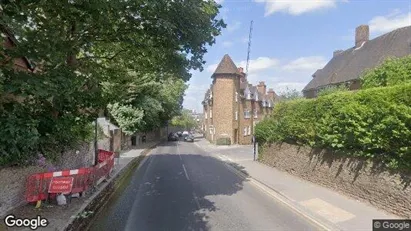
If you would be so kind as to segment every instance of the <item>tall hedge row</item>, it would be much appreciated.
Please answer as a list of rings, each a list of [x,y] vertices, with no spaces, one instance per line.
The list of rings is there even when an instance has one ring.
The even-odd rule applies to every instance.
[[[271,117],[259,123],[256,127],[255,133],[257,140],[261,143],[288,142],[322,148],[327,148],[345,153],[348,155],[366,157],[380,160],[392,169],[403,168],[411,169],[411,83],[387,87],[380,87],[367,89],[356,92],[339,92],[319,97],[315,99],[301,99],[278,103],[275,108]]]

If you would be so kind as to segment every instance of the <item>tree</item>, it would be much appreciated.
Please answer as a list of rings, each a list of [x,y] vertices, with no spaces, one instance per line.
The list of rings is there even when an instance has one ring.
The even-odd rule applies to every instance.
[[[194,128],[197,124],[196,120],[195,119],[191,114],[189,110],[183,110],[181,114],[181,115],[176,116],[172,119],[171,123],[172,125],[177,127],[181,127],[185,129],[190,129]]]
[[[361,82],[361,88],[363,89],[377,87],[391,86],[396,85],[403,84],[411,82],[411,56],[408,56],[400,58],[389,58],[385,60],[382,64],[372,69],[367,70],[360,78]]]
[[[195,69],[203,70],[203,56],[207,51],[206,47],[215,43],[215,38],[225,26],[224,21],[216,19],[220,6],[213,1],[136,0],[90,1],[73,0],[64,2],[56,0],[38,1],[29,0],[15,1],[2,1],[0,25],[6,27],[18,37],[18,47],[4,51],[8,57],[26,57],[38,66],[41,71],[34,73],[14,72],[10,66],[1,66],[0,87],[1,99],[6,95],[13,95],[25,98],[23,104],[16,102],[1,102],[0,122],[11,127],[0,132],[0,136],[4,137],[0,144],[0,153],[5,156],[12,152],[16,159],[7,159],[7,162],[15,162],[19,156],[29,156],[38,151],[55,148],[55,153],[88,136],[88,124],[97,117],[98,112],[109,105],[108,110],[117,123],[125,127],[130,132],[149,129],[158,126],[175,114],[181,101],[183,85],[191,77],[190,70]],[[170,80],[182,80],[173,86],[178,92],[172,94],[166,90]],[[178,99],[162,102],[167,95]],[[31,132],[25,133],[29,127]]]
[[[281,100],[285,101],[290,100],[298,99],[303,97],[300,91],[298,91],[295,89],[291,89],[287,87],[285,91],[281,92],[279,95]]]

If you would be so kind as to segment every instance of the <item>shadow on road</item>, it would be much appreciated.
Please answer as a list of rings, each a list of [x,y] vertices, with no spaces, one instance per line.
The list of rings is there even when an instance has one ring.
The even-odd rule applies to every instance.
[[[124,230],[131,227],[135,230],[210,230],[207,214],[219,209],[211,199],[217,195],[231,196],[242,189],[244,180],[225,166],[225,162],[210,156],[195,154],[184,154],[180,155],[161,152],[161,146],[176,146],[176,142],[166,142],[159,145],[160,147],[156,154],[152,154],[142,167],[131,172],[129,177],[122,184],[94,220],[92,226],[89,230]],[[230,165],[246,173],[241,166],[231,163]]]

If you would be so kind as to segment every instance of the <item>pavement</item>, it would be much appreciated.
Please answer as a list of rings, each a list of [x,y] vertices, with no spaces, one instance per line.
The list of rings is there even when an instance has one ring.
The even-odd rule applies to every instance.
[[[88,230],[102,231],[107,230],[137,230],[154,231],[169,230],[173,231],[192,230],[277,230],[322,230],[321,227],[297,213],[251,183],[225,162],[193,143],[178,141],[159,144],[147,157],[124,184],[109,200],[107,204],[90,223]]]
[[[241,147],[235,146],[230,146],[222,148],[211,144],[206,139],[199,139],[195,144],[209,153],[214,156],[240,170],[249,180],[268,192],[275,198],[293,209],[312,221],[321,225],[326,229],[337,230],[345,230],[349,231],[354,230],[372,230],[372,219],[401,219],[395,215],[380,210],[370,205],[346,196],[332,190],[301,179],[276,169],[253,160],[253,150],[252,146],[245,146]]]
[[[65,206],[49,205],[43,204],[41,209],[35,209],[33,205],[26,204],[11,211],[12,214],[19,218],[40,216],[47,219],[49,221],[49,225],[44,228],[39,228],[36,230],[64,230],[73,221],[73,217],[79,214],[87,204],[92,202],[93,198],[96,194],[107,186],[109,182],[104,182],[99,185],[96,193],[77,198],[73,198],[70,204]],[[113,179],[122,172],[134,158],[138,157],[144,151],[154,146],[160,142],[158,141],[140,144],[135,148],[122,152],[118,158],[115,158],[115,163],[113,171],[111,174],[111,179]],[[0,223],[0,230],[15,231],[31,230],[30,228],[14,227],[10,228],[6,228],[2,220]]]

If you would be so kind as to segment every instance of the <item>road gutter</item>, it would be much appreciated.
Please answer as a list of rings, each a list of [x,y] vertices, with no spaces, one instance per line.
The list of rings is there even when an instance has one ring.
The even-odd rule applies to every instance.
[[[92,194],[77,211],[74,215],[82,214],[88,211],[92,211],[93,213],[86,217],[70,217],[70,220],[66,223],[65,227],[61,229],[65,231],[84,230],[88,227],[93,219],[109,200],[111,196],[117,189],[121,184],[121,183],[127,176],[131,174],[133,170],[140,168],[146,161],[149,154],[160,142],[158,142],[152,146],[147,148],[137,157],[132,160],[128,163],[121,169],[117,172],[109,179],[98,188],[97,191]]]
[[[228,163],[224,161],[224,165],[232,172],[241,178],[246,180],[259,189],[270,196],[277,201],[281,202],[284,205],[289,208],[296,213],[309,222],[316,226],[321,230],[334,231],[343,231],[338,226],[330,222],[316,216],[310,211],[295,203],[295,201],[291,199],[269,186],[258,180],[253,178],[250,176],[245,174],[239,170]]]

